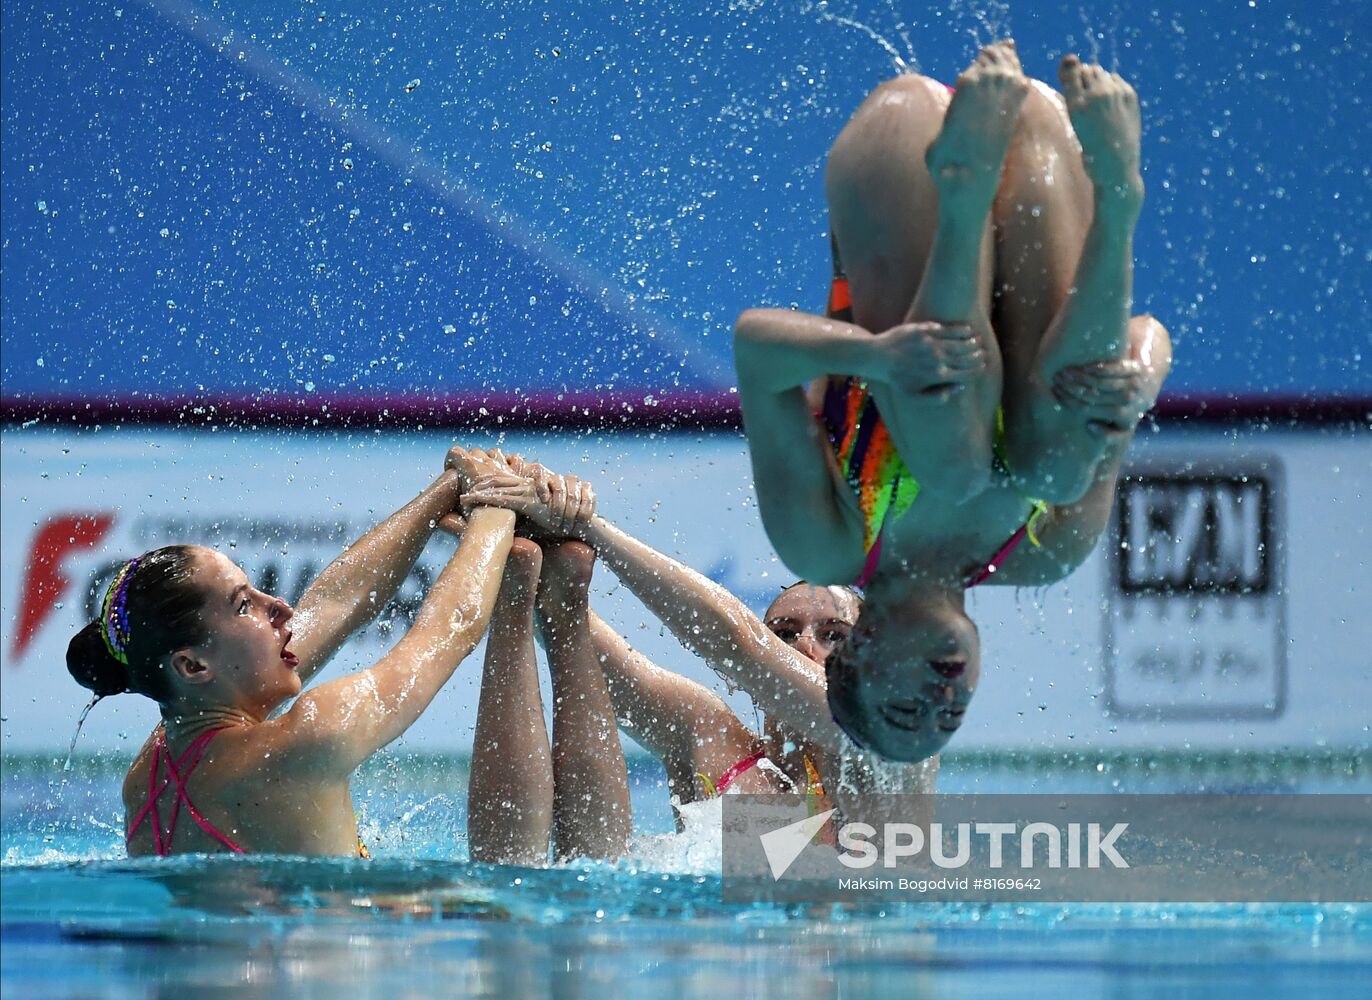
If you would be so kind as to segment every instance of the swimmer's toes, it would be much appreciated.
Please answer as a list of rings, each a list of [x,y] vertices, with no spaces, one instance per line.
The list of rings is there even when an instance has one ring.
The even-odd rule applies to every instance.
[[[1079,57],[1074,54],[1069,54],[1061,60],[1058,73],[1060,86],[1065,93],[1077,92],[1080,88],[1080,77],[1082,66]]]
[[[1013,56],[1012,49],[1007,52],[1009,44],[1008,40],[996,42],[981,48],[974,62],[985,65],[1002,65],[1008,62],[1007,55]]]

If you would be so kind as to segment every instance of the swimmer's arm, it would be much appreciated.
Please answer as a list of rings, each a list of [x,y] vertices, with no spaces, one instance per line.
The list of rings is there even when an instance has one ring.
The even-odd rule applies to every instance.
[[[629,642],[593,612],[590,617],[590,629],[596,653],[602,667],[619,725],[672,772],[671,763],[679,765],[678,770],[703,771],[713,778],[750,752],[757,739],[712,690],[681,675],[662,668],[631,647]],[[689,790],[677,789],[684,802],[694,798]]]
[[[713,669],[746,691],[760,710],[796,730],[800,736],[828,745],[837,744],[838,730],[829,711],[824,680],[819,668],[774,636],[750,609],[724,588],[681,563],[657,551],[597,516],[577,529],[579,537],[591,545],[625,585],[654,613],[683,645],[706,660]]]
[[[827,374],[849,375],[868,380],[885,379],[887,372],[882,356],[881,341],[864,328],[836,319],[783,309],[752,309],[744,312],[736,322],[734,348],[739,380],[748,382],[755,391],[778,393],[798,387]]]
[[[376,751],[400,736],[416,721],[460,663],[477,646],[489,622],[513,539],[514,512],[482,507],[472,511],[459,548],[430,589],[412,627],[387,655],[371,668],[322,685],[301,695],[289,712],[273,723],[307,768],[346,775]]]
[[[291,648],[299,660],[299,672],[303,682],[308,682],[332,657],[352,634],[372,620],[393,598],[426,544],[437,521],[457,507],[460,491],[457,474],[447,470],[412,501],[369,531],[334,560],[307,589],[295,607]]]
[[[1000,376],[990,366],[990,357],[969,325],[931,321],[908,322],[876,334],[838,320],[776,309],[746,311],[737,321],[734,344],[741,405],[757,483],[775,477],[759,463],[796,462],[797,454],[774,455],[765,443],[781,439],[774,425],[799,423],[801,407],[814,399],[800,400],[797,389],[827,374],[847,375],[887,387],[903,401],[899,412],[884,413],[893,434],[903,445],[902,457],[923,488],[955,498],[968,498],[986,487],[991,463],[990,408],[983,404],[990,382]],[[788,566],[814,582],[847,582],[861,570],[860,552],[852,575],[837,575],[834,569],[820,563],[817,574],[794,564],[809,553],[842,552],[845,569],[852,552],[844,536],[852,531],[851,519],[835,504],[825,468],[807,459],[813,486],[785,490],[786,500],[779,503],[760,488],[759,501],[769,534]],[[918,433],[899,433],[902,426],[918,427]],[[829,536],[810,537],[812,525]]]

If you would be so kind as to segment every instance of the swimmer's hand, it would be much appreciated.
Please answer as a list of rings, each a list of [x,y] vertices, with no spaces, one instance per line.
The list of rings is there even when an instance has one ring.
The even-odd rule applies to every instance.
[[[456,539],[460,540],[467,529],[467,519],[459,513],[453,512],[442,516],[436,523],[436,528]]]
[[[500,507],[511,510],[526,518],[550,536],[559,538],[574,537],[579,529],[590,522],[595,513],[595,494],[590,484],[575,477],[557,475],[539,467],[531,477],[523,477],[507,472],[477,480],[464,496],[463,501],[465,507],[481,505]]]
[[[988,354],[969,325],[916,322],[896,326],[878,335],[877,341],[883,360],[884,381],[903,393],[935,400],[947,400],[960,393],[987,368]]]
[[[462,493],[466,494],[476,480],[494,475],[509,474],[508,459],[498,450],[467,449],[454,445],[446,454],[444,468],[452,470],[457,474]]]
[[[1131,358],[1101,361],[1064,368],[1053,377],[1052,392],[1060,406],[1080,411],[1087,419],[1088,430],[1103,437],[1131,432],[1154,402],[1155,391],[1145,365]]]

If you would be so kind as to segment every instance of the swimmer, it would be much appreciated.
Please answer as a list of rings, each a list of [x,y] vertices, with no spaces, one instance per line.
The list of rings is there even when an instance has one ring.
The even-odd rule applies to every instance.
[[[827,317],[784,310],[749,310],[736,323],[735,349],[741,403],[763,523],[780,557],[796,574],[821,583],[860,583],[867,601],[849,639],[827,660],[828,698],[835,719],[860,745],[894,761],[919,761],[938,753],[962,722],[980,677],[979,635],[965,608],[965,590],[981,583],[1035,587],[1061,579],[1087,558],[1107,522],[1118,472],[1138,422],[1154,402],[1171,363],[1168,333],[1152,317],[1131,317],[1133,232],[1142,204],[1137,96],[1122,78],[1068,56],[1060,66],[1061,96],[1024,77],[1011,41],[984,48],[954,89],[911,74],[883,84],[862,104],[833,143],[826,174],[836,272]]]
[[[253,586],[240,568],[218,551],[188,544],[158,548],[124,564],[107,591],[100,617],[72,638],[66,657],[75,680],[101,697],[128,691],[156,700],[163,718],[129,770],[122,788],[130,856],[234,852],[363,856],[348,781],[357,767],[414,723],[486,630],[513,538],[514,514],[495,507],[479,507],[469,512],[464,540],[432,586],[408,633],[374,666],[301,693],[303,685],[392,599],[435,526],[458,507],[459,497],[475,478],[498,470],[485,453],[454,448],[443,474],[408,504],[355,542],[307,588],[296,607]],[[272,714],[292,697],[295,704],[276,718]]]
[[[825,659],[845,641],[862,605],[852,588],[797,583],[783,590],[761,619],[733,595],[699,573],[630,536],[599,515],[568,520],[566,496],[539,466],[510,460],[515,477],[487,477],[472,484],[471,501],[514,509],[548,537],[570,536],[589,546],[685,647],[702,658],[727,681],[748,693],[767,719],[761,733],[749,729],[709,688],[650,662],[597,615],[578,606],[576,614],[585,615],[620,727],[663,763],[674,800],[685,805],[732,790],[750,794],[794,792],[808,795],[813,813],[836,806],[847,816],[872,816],[873,792],[931,793],[935,787],[936,758],[908,768],[882,764],[849,741],[831,717],[826,696]],[[590,552],[578,545],[575,572],[590,579]]]

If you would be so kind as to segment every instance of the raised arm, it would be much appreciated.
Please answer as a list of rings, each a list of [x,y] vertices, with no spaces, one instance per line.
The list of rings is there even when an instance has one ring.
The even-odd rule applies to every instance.
[[[663,763],[674,783],[679,780],[685,784],[673,790],[684,802],[695,799],[694,773],[701,772],[713,778],[750,753],[757,739],[715,692],[688,678],[658,666],[638,651],[596,614],[590,614],[591,635],[620,727]]]
[[[803,386],[814,379],[828,374],[849,375],[866,380],[885,380],[889,373],[882,349],[883,342],[866,329],[844,321],[791,310],[775,309],[752,309],[743,313],[736,323],[734,349],[739,378],[758,391],[776,393]]]
[[[782,720],[809,737],[835,727],[829,713],[823,678],[816,666],[772,634],[762,621],[732,593],[689,567],[657,551],[598,516],[580,530],[581,538],[591,544],[627,587],[659,618],[682,644],[708,662],[712,669],[743,687],[763,711]]]
[[[369,669],[332,681],[303,694],[289,712],[273,724],[293,749],[302,751],[302,764],[347,774],[373,753],[401,735],[420,716],[459,664],[478,644],[489,621],[513,538],[514,514],[506,509],[480,508],[471,512],[460,546],[431,589],[412,627],[388,654]]]
[[[307,682],[325,665],[352,634],[373,620],[395,595],[423,549],[439,519],[456,508],[461,490],[457,474],[450,470],[443,473],[412,501],[380,523],[351,545],[312,582],[295,606],[293,650],[299,658],[301,682]]]
[[[829,713],[824,679],[820,668],[773,635],[756,615],[727,590],[683,564],[655,550],[596,515],[588,519],[562,517],[549,509],[547,488],[524,479],[517,485],[496,486],[477,481],[469,495],[474,501],[513,509],[552,533],[579,538],[594,547],[602,560],[689,650],[702,657],[717,672],[745,690],[761,710],[790,726],[802,736],[825,745],[838,745],[840,731]]]

